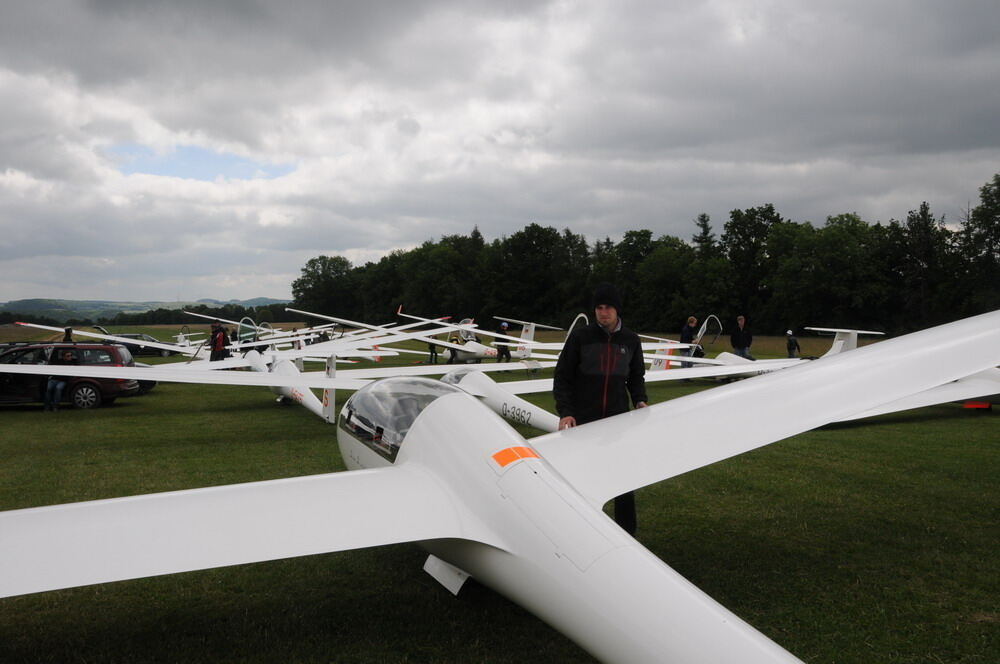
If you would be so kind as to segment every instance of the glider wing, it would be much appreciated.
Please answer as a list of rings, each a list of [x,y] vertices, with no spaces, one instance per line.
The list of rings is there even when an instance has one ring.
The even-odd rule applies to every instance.
[[[337,473],[0,512],[0,596],[11,596],[62,588],[381,545],[441,538],[462,538],[496,542],[425,469],[416,465]]]
[[[147,340],[138,341],[135,339],[104,334],[84,332],[73,328],[72,334],[78,337],[85,337],[99,339],[122,344],[137,345],[164,350],[183,355],[195,355],[200,346],[183,346],[168,343],[145,341]],[[58,332],[63,332],[64,328],[55,327],[38,324],[21,322],[15,323],[20,326]]]
[[[532,439],[532,446],[595,505],[628,491],[693,470],[785,438],[966,377],[1000,364],[1000,310],[807,363],[797,368],[771,373],[570,429]],[[948,361],[941,361],[939,349],[946,344],[949,349]]]
[[[1000,394],[1000,368],[991,368],[964,378],[877,407],[840,420],[847,421],[956,401],[971,400]]]
[[[218,371],[191,369],[165,369],[150,367],[72,366],[56,365],[15,365],[5,364],[0,366],[0,372],[41,375],[84,376],[99,378],[118,378],[169,382],[276,387],[309,387],[331,389],[359,389],[371,381],[348,378],[327,378],[322,372],[288,375],[275,373]]]

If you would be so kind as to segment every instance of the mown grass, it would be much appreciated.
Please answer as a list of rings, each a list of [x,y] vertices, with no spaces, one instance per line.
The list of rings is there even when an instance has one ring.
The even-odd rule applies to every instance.
[[[858,423],[829,426],[638,491],[640,542],[700,587],[806,662],[995,662],[1000,651],[1000,562],[997,555],[1000,463],[996,416],[947,405]],[[473,582],[456,599],[420,570],[425,555],[414,545],[398,545],[89,587],[0,600],[0,662],[591,662],[578,647],[517,606]],[[0,407],[0,510],[342,470],[332,428],[298,407],[279,407],[266,389],[160,384],[151,394],[93,411],[42,412],[40,406]],[[653,402],[712,386],[707,382],[650,386]],[[549,395],[534,395],[535,402],[551,407]]]

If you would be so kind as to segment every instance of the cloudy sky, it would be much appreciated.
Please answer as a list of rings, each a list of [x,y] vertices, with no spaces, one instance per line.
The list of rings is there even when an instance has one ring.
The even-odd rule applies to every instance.
[[[718,234],[731,209],[771,203],[787,218],[821,224],[828,215],[855,211],[871,222],[902,218],[926,199],[934,213],[954,222],[1000,166],[1000,51],[996,0],[633,1],[421,0],[367,1],[9,0],[0,21],[0,301],[36,297],[125,300],[290,297],[290,284],[310,257],[340,253],[357,263],[477,226],[491,240],[535,222],[597,238],[642,228],[690,239],[696,214],[708,212]]]

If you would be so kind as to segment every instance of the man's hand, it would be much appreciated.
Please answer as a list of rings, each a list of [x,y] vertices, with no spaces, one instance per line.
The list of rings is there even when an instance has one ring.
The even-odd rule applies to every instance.
[[[648,407],[647,406],[649,405],[645,402],[638,402],[636,405],[636,409]]]
[[[558,430],[568,429],[576,426],[577,424],[574,416],[567,416],[560,419],[558,426]]]

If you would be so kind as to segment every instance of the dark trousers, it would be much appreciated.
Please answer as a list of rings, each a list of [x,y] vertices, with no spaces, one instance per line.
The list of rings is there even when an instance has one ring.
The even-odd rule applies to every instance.
[[[635,501],[635,493],[630,491],[614,498],[614,518],[617,524],[630,535],[635,535],[637,524]]]

